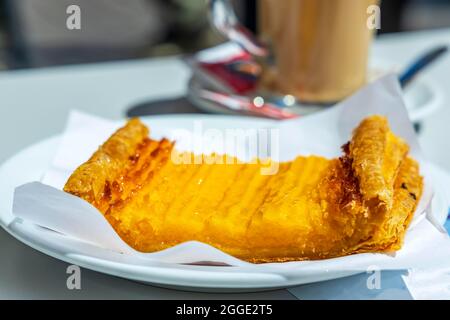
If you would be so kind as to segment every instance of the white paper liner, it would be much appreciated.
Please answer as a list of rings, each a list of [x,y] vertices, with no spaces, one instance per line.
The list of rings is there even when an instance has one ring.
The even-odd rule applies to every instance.
[[[382,269],[407,269],[413,267],[427,267],[435,265],[442,255],[450,255],[450,242],[447,234],[440,231],[431,214],[430,205],[433,192],[426,162],[421,152],[402,99],[401,89],[395,76],[391,75],[382,78],[367,86],[348,99],[333,108],[302,118],[272,123],[280,132],[280,160],[290,160],[299,155],[315,154],[327,157],[335,157],[341,154],[340,146],[349,140],[351,132],[364,117],[373,114],[387,115],[392,131],[407,141],[411,148],[410,154],[420,163],[421,173],[425,178],[424,191],[412,223],[406,235],[403,247],[394,255],[375,253],[359,254],[326,260],[260,264],[256,265],[237,259],[206,244],[190,241],[156,253],[139,253],[123,242],[98,210],[83,200],[60,190],[75,168],[86,160],[123,122],[111,121],[76,112],[72,112],[58,151],[42,182],[33,182],[16,188],[14,197],[13,212],[17,218],[8,227],[27,242],[69,255],[103,259],[138,266],[196,263],[205,261],[222,263],[260,272],[276,272],[286,277],[301,270],[322,270],[327,273],[338,273],[346,270],[365,272],[370,265]],[[177,127],[170,126],[160,127],[149,118],[152,138],[172,137]],[[188,145],[183,141],[177,140],[177,146],[183,149]],[[193,134],[184,136],[191,139]],[[424,219],[427,211],[429,219]]]

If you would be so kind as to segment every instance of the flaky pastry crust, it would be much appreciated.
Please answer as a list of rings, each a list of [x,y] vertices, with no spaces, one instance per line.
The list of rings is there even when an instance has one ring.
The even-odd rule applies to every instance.
[[[111,136],[88,161],[75,170],[65,185],[64,190],[85,200],[97,207],[125,242],[138,251],[153,252],[170,247],[185,241],[194,240],[205,242],[241,259],[257,263],[331,258],[361,252],[385,252],[399,249],[422,192],[422,180],[417,163],[407,155],[408,145],[390,131],[387,120],[380,116],[372,116],[363,120],[355,130],[352,139],[343,147],[344,156],[331,160],[316,156],[298,157],[293,161],[279,163],[279,171],[273,175],[261,175],[262,162],[242,163],[235,161],[231,164],[179,163],[172,161],[171,154],[176,151],[173,143],[166,140],[156,141],[148,138],[148,128],[137,119],[133,119]],[[200,156],[189,153],[180,153],[185,157],[193,159]]]

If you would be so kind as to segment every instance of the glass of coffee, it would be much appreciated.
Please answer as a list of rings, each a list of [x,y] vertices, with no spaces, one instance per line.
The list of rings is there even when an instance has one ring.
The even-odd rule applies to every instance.
[[[259,49],[259,43],[245,30],[234,30],[230,32],[224,32],[231,40],[236,41],[250,52],[260,56],[265,55],[265,59],[258,58],[264,68],[259,84],[264,89],[280,93],[293,95],[303,102],[320,103],[327,104],[340,101],[366,83],[369,47],[373,36],[373,28],[369,23],[371,8],[379,4],[378,0],[258,0],[258,38],[262,44],[260,48],[267,49],[268,54]],[[211,10],[212,18],[233,23],[236,18],[231,10]],[[218,2],[225,8],[231,8],[229,0],[212,0],[211,3]]]

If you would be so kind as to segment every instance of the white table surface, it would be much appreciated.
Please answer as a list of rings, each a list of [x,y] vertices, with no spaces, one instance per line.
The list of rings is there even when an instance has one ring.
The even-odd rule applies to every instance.
[[[2,162],[21,149],[42,139],[62,132],[69,110],[78,109],[105,117],[117,119],[123,117],[127,108],[141,101],[179,96],[184,94],[190,72],[177,57],[154,59],[28,70],[0,72],[0,135],[1,139],[0,158]],[[291,299],[295,297],[286,290],[247,294],[209,294],[185,292],[152,287],[113,277],[88,270],[82,270],[82,290],[70,290],[66,288],[66,270],[67,264],[39,253],[17,241],[4,231],[0,229],[0,299],[17,298],[64,298],[171,299],[224,298],[247,299]],[[438,44],[450,44],[450,29],[386,35],[377,39],[371,54],[375,57],[392,60],[394,64],[403,65],[428,48]],[[444,105],[441,109],[424,121],[420,141],[425,153],[431,160],[450,172],[450,137],[448,130],[450,123],[450,106]],[[445,104],[450,104],[450,54],[425,71],[444,88]],[[311,285],[296,289],[299,296],[306,298],[323,297],[328,298],[353,296],[329,291],[325,283],[320,285]],[[398,290],[396,294],[391,293],[377,295],[386,298],[409,298],[406,292]]]

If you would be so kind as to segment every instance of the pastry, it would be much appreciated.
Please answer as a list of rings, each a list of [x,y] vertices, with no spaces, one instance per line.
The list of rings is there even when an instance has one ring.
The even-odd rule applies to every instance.
[[[385,252],[399,249],[422,192],[423,183],[417,162],[408,155],[408,144],[390,131],[386,117],[374,115],[364,119],[354,131],[351,139],[343,148],[343,154],[340,158],[328,159],[318,156],[300,156],[291,161],[278,163],[278,173],[271,175],[261,175],[261,161],[243,163],[233,158],[232,164],[208,163],[193,160],[204,156],[176,150],[175,143],[164,139],[157,141],[150,138],[148,129],[139,119],[132,119],[108,139],[88,160],[75,170],[66,183],[64,190],[89,202],[98,209],[127,244],[141,252],[155,252],[192,239],[207,243],[238,258],[254,263],[322,259],[364,252]],[[173,161],[174,152],[191,161],[180,163]]]

